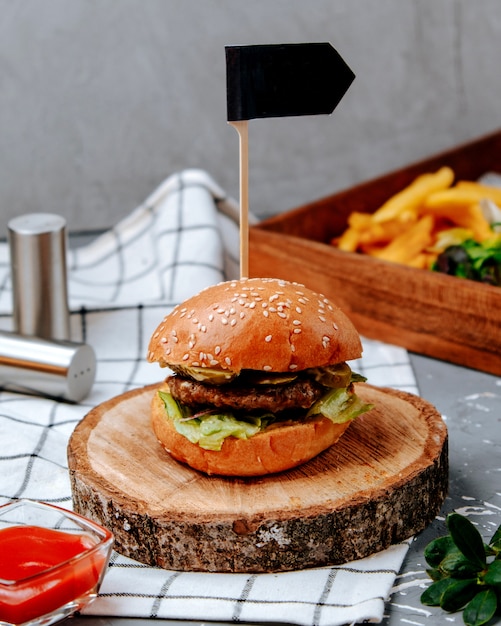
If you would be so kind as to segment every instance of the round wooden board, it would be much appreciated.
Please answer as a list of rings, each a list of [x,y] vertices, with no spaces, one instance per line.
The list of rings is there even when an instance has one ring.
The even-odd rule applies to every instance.
[[[280,474],[248,479],[209,477],[173,460],[158,443],[150,427],[149,414],[151,400],[157,385],[128,392],[96,407],[77,426],[69,442],[68,456],[74,509],[109,528],[115,534],[115,547],[118,552],[146,564],[177,570],[243,572],[281,571],[336,564],[367,556],[422,530],[437,514],[447,493],[448,475],[447,430],[442,418],[433,406],[416,396],[402,392],[359,384],[356,392],[376,407],[355,420],[338,443],[305,465]]]

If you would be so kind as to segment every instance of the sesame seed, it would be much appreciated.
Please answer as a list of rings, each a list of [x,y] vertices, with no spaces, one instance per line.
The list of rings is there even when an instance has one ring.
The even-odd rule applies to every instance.
[[[276,314],[283,319],[287,318],[287,314],[283,312],[280,311]]]
[[[222,317],[221,320],[221,321],[223,325],[227,325],[228,323],[228,319],[226,317]]]
[[[289,368],[290,370],[294,370],[297,369],[298,365],[297,367],[297,364],[290,364]]]
[[[211,313],[208,318],[211,323],[214,319],[214,315]]]
[[[183,360],[184,361],[185,361],[189,359],[189,354],[187,353],[185,353],[182,358]]]
[[[298,314],[301,314],[302,313],[302,309],[300,307],[296,307],[295,309]]]
[[[200,367],[200,363],[197,361],[193,362],[192,361],[192,366],[196,367]]]
[[[231,359],[229,357],[225,357],[224,362],[225,360],[226,365],[231,366]]]
[[[264,316],[268,318],[269,316],[269,312],[268,310],[264,310],[263,313]]]
[[[218,360],[214,359],[213,358],[210,362],[210,365],[213,366],[218,365]]]
[[[220,354],[221,352],[221,348],[220,346],[216,346],[214,351],[215,351],[216,356]]]
[[[165,351],[165,353],[167,356],[171,354],[171,348],[167,348]]]
[[[301,321],[299,320],[293,320],[293,325],[301,325]]]
[[[271,342],[272,338],[272,337],[271,333],[269,336],[268,334],[265,338],[265,342],[269,342],[267,343]]]
[[[269,365],[265,365],[264,367],[263,365],[263,370],[266,371],[271,371],[272,369],[273,368]]]
[[[336,323],[333,323],[333,326],[335,330],[338,330],[338,327]]]
[[[300,334],[301,332],[301,328],[294,328],[293,332],[296,334]]]
[[[318,316],[320,321],[323,322],[327,321],[326,320],[326,318],[320,315]]]
[[[207,327],[204,325],[200,325],[199,327],[201,331],[201,332],[206,333],[207,331]]]
[[[233,327],[236,325],[237,321],[234,317],[231,321],[230,325]]]
[[[243,319],[245,318],[245,312],[243,311],[241,311],[239,315],[240,318]]]
[[[168,341],[167,337],[162,337],[160,341],[163,344],[167,343]]]
[[[178,339],[177,336],[173,336],[172,339],[174,343],[178,343]]]

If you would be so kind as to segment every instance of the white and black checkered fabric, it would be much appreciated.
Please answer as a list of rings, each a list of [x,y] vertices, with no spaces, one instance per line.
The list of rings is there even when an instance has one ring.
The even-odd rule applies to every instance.
[[[145,361],[148,339],[161,318],[171,307],[208,285],[238,276],[238,211],[234,204],[204,171],[187,170],[169,177],[146,201],[118,225],[88,245],[69,252],[69,284],[73,340],[89,343],[96,352],[98,367],[92,391],[80,405],[4,391],[0,392],[0,504],[22,497],[53,503],[70,509],[72,505],[66,455],[67,442],[75,426],[92,407],[126,391],[158,381],[162,376],[157,366]],[[98,598],[85,612],[92,615],[250,622],[274,622],[310,625],[331,625],[381,620],[385,603],[408,547],[404,542],[374,556],[347,565],[287,573],[259,575],[184,573],[154,569],[114,554]],[[372,383],[417,393],[415,379],[406,350],[364,339],[364,358],[352,365]],[[11,297],[8,247],[0,243],[0,329],[11,330]]]

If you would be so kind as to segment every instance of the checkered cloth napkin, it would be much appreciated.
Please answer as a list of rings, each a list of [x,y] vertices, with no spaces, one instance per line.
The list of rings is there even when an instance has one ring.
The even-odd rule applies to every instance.
[[[204,171],[186,170],[169,177],[143,204],[116,226],[86,246],[69,252],[69,284],[73,340],[88,342],[96,351],[98,365],[95,383],[89,396],[80,404],[69,404],[42,397],[26,396],[5,391],[0,392],[0,505],[18,497],[44,501],[70,509],[72,504],[66,457],[67,442],[75,426],[92,407],[128,390],[159,381],[162,376],[157,365],[146,363],[147,343],[158,322],[171,307],[208,285],[238,276],[238,212],[236,206]],[[114,553],[98,598],[84,613],[90,615],[225,621],[232,622],[271,622],[329,626],[366,621],[380,622],[384,606],[409,545],[405,541],[371,557],[344,565],[284,573],[257,575],[179,572],[150,568]],[[364,358],[352,365],[372,383],[418,393],[406,350],[364,339]],[[11,330],[11,298],[7,243],[0,244],[0,329]]]

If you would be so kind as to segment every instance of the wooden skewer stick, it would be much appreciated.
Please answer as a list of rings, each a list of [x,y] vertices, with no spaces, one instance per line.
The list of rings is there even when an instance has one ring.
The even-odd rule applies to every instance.
[[[228,123],[235,128],[239,135],[239,166],[240,188],[240,227],[239,231],[240,239],[240,278],[247,278],[249,274],[249,201],[248,197],[249,183],[248,148],[248,120],[241,120],[239,121],[232,121]]]

